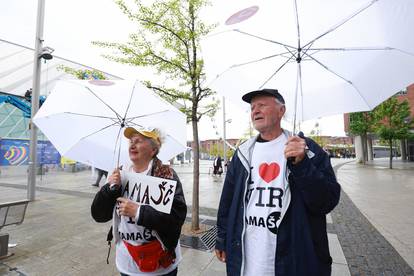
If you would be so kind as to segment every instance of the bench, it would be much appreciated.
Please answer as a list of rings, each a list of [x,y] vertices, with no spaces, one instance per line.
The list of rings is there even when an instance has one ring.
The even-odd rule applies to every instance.
[[[19,201],[10,202],[4,203],[0,203],[0,230],[6,226],[15,225],[19,225],[23,222],[28,204],[30,200],[21,200]],[[8,247],[14,247],[18,244],[9,244],[9,234],[5,233],[6,234],[0,234],[0,259],[6,258],[14,254],[8,254]]]

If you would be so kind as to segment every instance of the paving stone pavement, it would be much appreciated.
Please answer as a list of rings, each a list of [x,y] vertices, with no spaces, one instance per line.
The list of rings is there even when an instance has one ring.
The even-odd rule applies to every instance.
[[[338,174],[338,180],[342,186],[341,201],[331,214],[333,219],[333,224],[352,275],[414,275],[412,267],[414,254],[414,239],[411,238],[414,230],[414,221],[412,217],[413,206],[412,201],[414,194],[414,163],[407,163],[399,161],[394,161],[395,170],[391,171],[386,166],[387,159],[380,159],[363,166],[354,163],[342,164]],[[397,243],[391,244],[392,238],[388,237],[385,227],[389,227],[394,237],[405,238],[406,245],[402,247]],[[377,221],[384,222],[385,228],[377,223],[377,229],[372,223]],[[362,203],[357,207],[353,201]],[[347,193],[353,194],[352,201]],[[410,232],[411,236],[407,235],[406,231]],[[397,228],[391,225],[396,224]],[[400,256],[404,255],[405,259]],[[410,261],[411,265],[406,260]]]

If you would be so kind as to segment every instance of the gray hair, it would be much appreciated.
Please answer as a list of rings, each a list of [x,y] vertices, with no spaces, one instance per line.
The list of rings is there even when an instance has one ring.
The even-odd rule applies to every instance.
[[[280,105],[285,106],[285,104],[281,102],[278,98],[274,97],[274,98],[277,104],[278,103]]]
[[[147,137],[144,138],[148,139],[153,149],[157,150],[156,151],[153,156],[153,157],[157,156],[160,150],[161,146],[162,145],[155,140],[151,138]]]

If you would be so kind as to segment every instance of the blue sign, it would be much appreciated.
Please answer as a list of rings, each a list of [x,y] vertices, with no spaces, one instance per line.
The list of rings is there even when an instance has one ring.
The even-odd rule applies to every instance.
[[[39,164],[60,164],[61,156],[54,146],[52,145],[50,141],[38,141],[37,148],[37,160]]]
[[[29,157],[29,140],[13,139],[0,139],[0,166],[14,166],[27,165]],[[48,141],[38,141],[37,148],[37,158],[38,164],[59,164],[61,156],[51,143]]]

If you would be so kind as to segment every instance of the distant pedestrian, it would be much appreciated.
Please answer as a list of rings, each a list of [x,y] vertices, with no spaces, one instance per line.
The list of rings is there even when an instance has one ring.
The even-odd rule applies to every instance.
[[[99,184],[103,176],[107,177],[108,173],[107,171],[97,168],[96,170],[98,174],[97,178],[95,183],[91,185],[94,186],[99,187]]]
[[[214,159],[213,163],[214,171],[213,169],[213,174],[216,175],[218,174],[220,177],[223,172],[222,161],[222,160],[220,155],[219,155]]]

